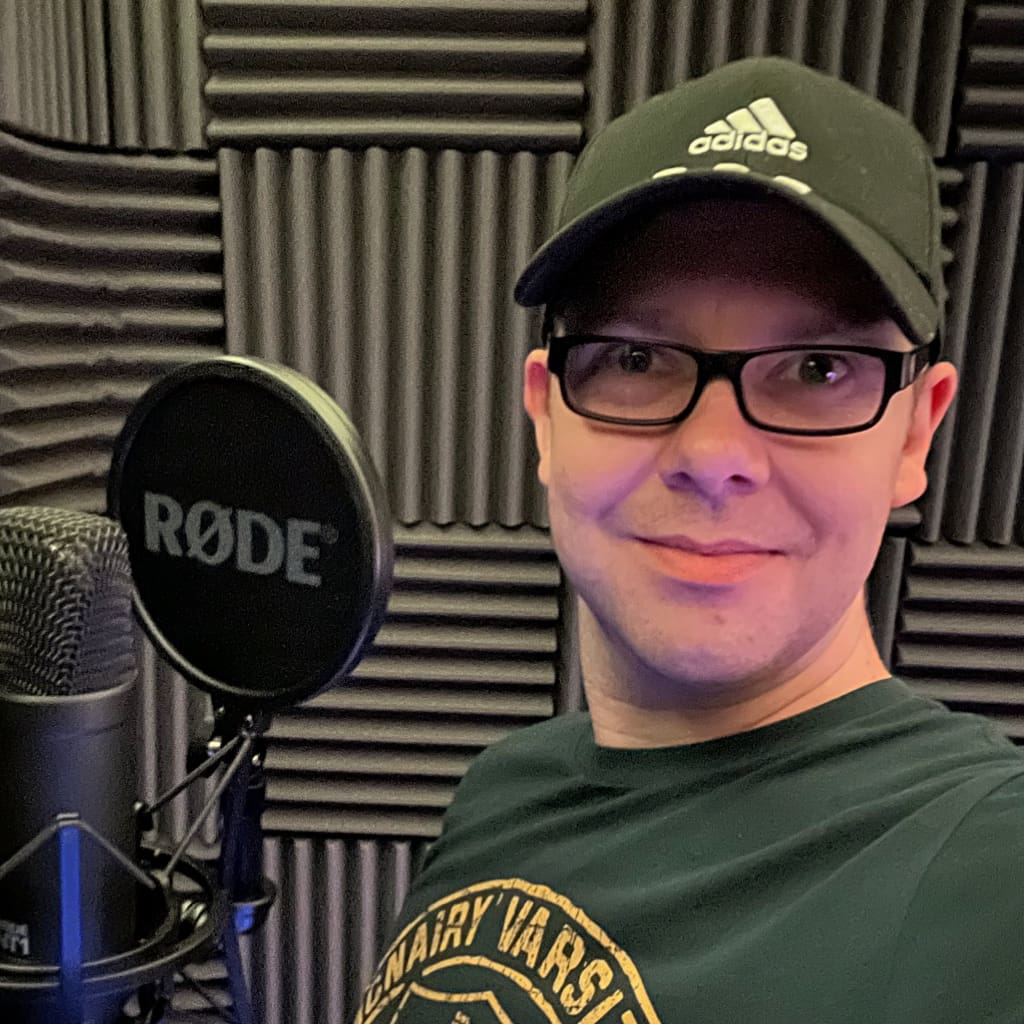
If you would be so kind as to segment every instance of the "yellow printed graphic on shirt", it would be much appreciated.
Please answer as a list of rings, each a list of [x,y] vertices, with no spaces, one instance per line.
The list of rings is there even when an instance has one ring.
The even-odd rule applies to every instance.
[[[544,886],[513,878],[477,883],[438,900],[407,925],[385,953],[360,1005],[354,1024],[607,1024],[661,1024],[633,961],[594,921],[565,897]]]

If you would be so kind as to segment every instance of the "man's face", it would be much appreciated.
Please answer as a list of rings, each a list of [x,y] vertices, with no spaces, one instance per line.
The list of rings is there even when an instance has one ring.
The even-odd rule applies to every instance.
[[[799,437],[766,432],[744,421],[729,381],[712,381],[686,421],[666,427],[619,426],[586,419],[568,409],[546,367],[547,352],[535,349],[527,359],[523,399],[536,428],[540,480],[547,488],[552,537],[561,562],[593,620],[587,636],[604,671],[627,680],[634,699],[650,705],[678,700],[682,691],[701,703],[732,703],[738,693],[769,689],[828,642],[841,620],[858,606],[891,510],[919,498],[927,486],[924,464],[933,433],[955,392],[956,371],[948,362],[931,368],[915,408],[915,388],[894,395],[881,422],[865,432],[833,437]],[[662,214],[644,229],[606,244],[564,303],[566,330],[660,340],[719,350],[739,350],[822,339],[905,351],[914,347],[887,316],[861,266],[827,232],[783,204],[742,200],[697,201]],[[702,542],[736,538],[779,552],[747,579],[730,586],[698,585],[664,569],[640,538],[683,534]]]

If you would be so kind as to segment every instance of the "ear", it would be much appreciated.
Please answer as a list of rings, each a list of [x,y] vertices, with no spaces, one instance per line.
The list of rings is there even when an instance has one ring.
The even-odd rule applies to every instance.
[[[928,481],[925,465],[934,435],[956,394],[958,383],[958,374],[954,364],[943,361],[929,368],[914,385],[914,403],[897,473],[892,499],[891,508],[901,507],[919,498],[927,488]]]
[[[550,394],[550,375],[547,368],[548,352],[544,349],[534,349],[528,354],[524,366],[523,396],[525,408],[533,423],[539,458],[538,467],[538,478],[545,487],[549,485],[550,471],[550,443],[551,439]]]

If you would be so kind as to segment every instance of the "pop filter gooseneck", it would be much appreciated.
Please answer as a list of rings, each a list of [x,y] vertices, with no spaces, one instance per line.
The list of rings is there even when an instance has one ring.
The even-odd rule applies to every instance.
[[[201,814],[171,856],[172,867],[217,800],[221,800],[222,836],[218,878],[235,908],[224,931],[223,944],[237,1022],[251,1024],[236,936],[261,924],[274,897],[273,885],[263,877],[260,820],[264,799],[265,734],[273,711],[301,702],[349,674],[367,651],[383,621],[392,584],[393,546],[391,518],[383,486],[356,430],[327,393],[292,369],[260,360],[227,356],[183,367],[157,382],[133,409],[115,446],[108,490],[108,509],[127,533],[136,612],[152,642],[186,679],[212,695],[217,717],[209,749],[217,762],[232,761]],[[147,817],[212,764],[213,759],[141,813]]]

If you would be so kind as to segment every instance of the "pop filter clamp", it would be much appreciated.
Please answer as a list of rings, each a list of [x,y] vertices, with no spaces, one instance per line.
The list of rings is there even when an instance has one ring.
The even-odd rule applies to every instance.
[[[155,802],[136,806],[140,833],[152,830],[157,812],[195,780],[228,766],[175,849],[151,854],[167,875],[190,862],[184,852],[218,803],[222,827],[215,879],[232,910],[218,920],[235,1023],[255,1024],[237,937],[262,926],[277,893],[263,873],[261,817],[266,799],[265,759],[272,712],[301,702],[346,677],[364,656],[383,622],[391,588],[394,556],[391,518],[385,492],[361,439],[344,413],[324,391],[292,369],[257,359],[226,356],[178,368],[153,385],[132,410],[115,445],[108,487],[108,514],[119,520],[128,539],[135,614],[158,650],[189,682],[210,694],[216,710],[213,731],[199,764]],[[157,1022],[170,999],[167,990],[152,984],[138,999],[149,1018],[122,1018],[135,1024]]]

